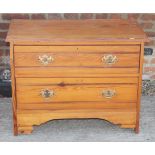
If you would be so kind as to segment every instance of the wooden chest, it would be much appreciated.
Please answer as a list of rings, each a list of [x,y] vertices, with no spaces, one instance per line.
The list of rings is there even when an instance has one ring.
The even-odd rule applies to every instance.
[[[133,128],[138,134],[139,130],[139,120],[140,104],[141,88],[142,66],[143,60],[144,42],[148,40],[144,32],[134,22],[123,20],[48,20],[12,20],[6,41],[10,41],[10,55],[12,75],[12,89],[13,107],[14,129],[14,135],[21,133],[27,134],[32,132],[34,125],[39,125],[48,121],[55,119],[84,118],[97,118],[106,120],[123,128]]]

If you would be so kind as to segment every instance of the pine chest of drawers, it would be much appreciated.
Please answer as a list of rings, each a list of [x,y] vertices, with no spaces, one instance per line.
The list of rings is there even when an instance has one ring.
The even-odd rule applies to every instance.
[[[12,89],[13,107],[14,129],[14,134],[23,133],[27,134],[31,133],[34,125],[39,125],[48,121],[56,119],[83,118],[97,118],[106,120],[123,128],[133,128],[138,134],[139,128],[140,96],[141,96],[141,83],[143,56],[144,42],[148,40],[144,32],[134,22],[123,20],[56,20],[50,21],[46,20],[12,20],[6,41],[10,41],[10,55],[12,75]]]

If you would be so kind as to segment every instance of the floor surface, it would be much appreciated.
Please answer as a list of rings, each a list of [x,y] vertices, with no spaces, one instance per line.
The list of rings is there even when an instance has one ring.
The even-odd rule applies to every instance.
[[[46,123],[39,126],[34,127],[34,132],[30,135],[25,135],[13,136],[12,127],[12,120],[11,99],[9,98],[0,98],[0,141],[7,142],[11,142],[9,141],[16,142],[22,141],[27,142],[43,142],[47,141],[52,142],[111,142],[109,141],[115,142],[119,141],[123,142],[138,141],[155,141],[155,97],[142,97],[141,112],[141,118],[140,133],[136,135],[132,129],[122,129],[117,126],[110,123],[106,121],[97,119],[93,119],[65,120],[58,120],[50,121]]]

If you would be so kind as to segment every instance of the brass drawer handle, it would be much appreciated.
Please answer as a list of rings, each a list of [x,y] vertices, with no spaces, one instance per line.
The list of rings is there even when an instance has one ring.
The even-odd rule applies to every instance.
[[[103,90],[102,92],[102,96],[108,99],[112,98],[112,97],[116,96],[116,91],[114,90]]]
[[[42,93],[40,93],[43,98],[47,98],[46,99],[51,97],[54,96],[54,91],[53,90],[45,89],[40,92]]]
[[[102,61],[103,62],[106,64],[110,65],[115,64],[118,60],[117,56],[109,54],[110,55],[107,55],[103,56]]]
[[[38,58],[40,62],[44,65],[47,65],[55,60],[54,59],[52,56],[45,55],[41,55],[43,56],[39,56]]]

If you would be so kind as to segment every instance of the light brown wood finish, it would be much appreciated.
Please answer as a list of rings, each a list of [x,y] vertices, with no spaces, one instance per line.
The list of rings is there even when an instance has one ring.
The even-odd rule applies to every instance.
[[[117,45],[138,45],[138,46],[144,41],[148,42],[150,40],[146,39],[148,40],[139,40],[132,39],[128,40],[122,40],[124,41],[116,40],[112,41],[108,40],[103,40],[105,41],[102,40],[98,41],[100,40],[95,41],[95,40],[91,42],[90,41],[86,41],[82,43],[80,41],[76,41],[75,39],[75,41],[65,42],[62,40],[58,42],[54,42],[48,41],[43,42],[35,41],[37,42],[27,41],[16,41],[14,42],[14,46],[23,46],[27,45],[32,46],[90,46],[88,45],[95,46],[100,46],[107,45],[105,46],[109,45],[110,46],[115,44],[113,43],[117,43]]]
[[[108,19],[110,20],[45,20],[13,20],[11,23],[9,31],[7,38],[7,41],[14,41],[14,42],[18,41],[45,42],[49,42],[47,41],[58,43],[67,42],[71,43],[72,42],[80,42],[80,44],[85,44],[83,43],[88,42],[90,44],[95,41],[95,42],[106,41],[130,41],[134,39],[136,41],[144,41],[148,39],[142,29],[140,29],[137,25],[137,23],[125,20],[112,20]]]
[[[141,28],[135,23],[130,21],[122,20],[71,20],[51,21],[38,20],[34,21],[28,20],[13,20],[6,40],[11,42],[11,57],[13,100],[14,132],[15,136],[19,133],[30,134],[33,129],[33,125],[39,125],[48,121],[55,119],[86,118],[95,118],[104,119],[123,128],[134,128],[137,134],[139,130],[139,120],[140,104],[141,86],[142,68],[144,41],[149,41]],[[116,63],[109,65],[105,65],[101,60],[103,56],[109,54],[119,57]],[[47,65],[43,65],[38,62],[38,56],[47,55],[54,57],[54,61]],[[47,88],[55,91],[54,95],[48,99],[44,99],[40,94],[40,91]],[[100,93],[104,90],[111,89],[116,90],[117,94],[110,98],[106,98]]]
[[[139,65],[139,56],[138,52],[137,54],[109,54],[105,53],[99,54],[90,54],[84,53],[86,54],[81,53],[77,53],[73,52],[75,53],[68,53],[70,54],[62,53],[16,53],[15,56],[15,66],[18,67],[30,67],[34,66],[36,67],[40,67],[53,66],[51,67],[58,66],[68,66],[73,67],[71,66],[90,67],[124,67],[133,67],[137,68]],[[105,60],[103,58],[109,55],[113,55],[112,56],[117,58],[117,61],[113,64],[107,64]],[[45,56],[45,55],[52,58],[54,60],[45,65],[40,62],[39,57],[41,57]],[[132,63],[129,62],[133,61],[132,62]]]
[[[66,46],[60,45],[62,46],[48,46],[44,45],[40,46],[36,45],[36,46],[30,44],[29,46],[17,46],[17,44],[14,48],[14,52],[17,53],[51,53],[65,53],[67,54],[71,52],[80,53],[82,53],[81,52],[85,54],[86,53],[108,53],[109,55],[109,51],[111,53],[122,53],[120,54],[127,53],[139,53],[140,51],[140,45],[134,45],[126,42],[124,46],[122,42],[121,45],[116,44],[112,43],[107,46],[106,44],[101,46],[91,46],[90,42],[89,45],[79,46],[71,46],[73,45]]]
[[[119,125],[124,128],[135,128],[136,112],[134,109],[110,109],[99,110],[94,109],[88,110],[90,109],[84,110],[80,110],[82,109],[78,110],[54,110],[50,111],[44,110],[18,110],[17,114],[18,118],[18,129],[19,133],[23,133],[27,134],[31,133],[33,129],[32,126],[35,125],[39,125],[50,120],[59,119],[79,118],[95,118],[104,119],[109,121],[114,124]]]
[[[69,86],[71,85],[61,86],[20,86],[18,87],[17,85],[17,100],[19,104],[24,103],[31,103],[50,102],[65,102],[84,101],[89,102],[93,101],[112,102],[136,102],[137,100],[137,86],[135,85],[123,85],[125,84],[119,85],[102,85],[104,84],[97,85],[94,84],[90,85],[77,85]],[[116,95],[109,99],[108,99],[103,96],[102,97],[102,92],[108,90],[114,90],[116,93]],[[47,99],[41,96],[41,91],[47,89],[50,91],[54,91],[54,96],[51,97]]]
[[[140,124],[139,126],[140,123],[139,121],[140,119],[140,108],[141,96],[142,82],[142,71],[143,67],[144,55],[144,43],[141,43],[141,47],[140,62],[140,73],[138,87],[138,92],[136,110],[137,108],[136,117],[136,123],[135,132],[138,133],[139,133]]]
[[[14,49],[13,43],[10,43],[10,58],[11,72],[12,89],[12,103],[13,117],[13,129],[14,135],[17,135],[18,134],[17,119],[17,114],[16,110],[17,112],[17,108],[16,93],[16,84],[15,75],[14,62],[13,49],[14,51],[13,47]]]
[[[137,88],[136,87],[138,80],[137,78],[42,78],[38,80],[37,78],[17,78],[16,83],[17,83],[17,94],[20,94],[18,102],[18,108],[23,109],[65,109],[70,108],[68,109],[87,108],[128,108],[135,107]],[[117,92],[117,96],[113,98],[109,99],[104,98],[101,93],[100,89],[103,90],[106,88],[111,89],[115,89],[116,92],[117,90],[113,87],[118,87],[119,85],[119,92]],[[40,94],[40,92],[43,88],[47,88],[53,90],[59,91],[54,93],[56,93],[56,99],[54,96],[48,99],[43,98]],[[129,95],[134,95],[135,97],[135,101],[130,99],[134,99],[134,97],[132,96],[125,96],[130,93],[129,92],[130,89],[131,89],[132,93]],[[95,91],[96,88],[96,92],[92,92],[92,96],[87,92]],[[117,101],[121,97],[122,100],[124,98],[123,102]],[[127,85],[133,85],[129,90]],[[68,95],[68,102],[65,102],[65,99]],[[25,88],[31,90],[24,90]],[[129,103],[124,104],[125,101]],[[30,98],[33,100],[29,101],[29,99]],[[128,101],[126,97],[130,97],[128,99]],[[99,98],[102,101],[98,101]],[[123,89],[121,93],[120,90]],[[71,90],[71,92],[67,92]],[[128,89],[125,91],[124,89]],[[21,93],[19,92],[18,91],[21,91]],[[82,89],[82,91],[79,90]],[[63,99],[63,101],[60,100]],[[64,96],[59,96],[62,95]],[[20,98],[23,97],[25,98]],[[32,99],[35,98],[34,100]],[[113,102],[115,103],[110,103]]]
[[[95,78],[16,78],[16,80],[18,87],[21,86],[36,86],[34,85],[41,86],[45,85],[47,86],[54,85],[65,86],[67,84],[137,84],[138,82],[138,78],[136,77],[127,77],[123,76],[125,77],[117,77]]]
[[[132,103],[133,102],[126,102],[128,103],[123,102],[119,103],[121,102],[101,102],[94,101],[88,102],[70,102],[47,102],[43,101],[45,102],[32,103],[26,102],[28,103],[22,103],[18,104],[18,109],[21,110],[41,110],[39,109],[46,110],[76,110],[74,111],[79,110],[96,109],[100,110],[109,109],[122,109],[122,112],[125,109],[136,109],[136,102]]]
[[[34,67],[31,67],[27,68],[15,68],[16,73],[16,77],[27,77],[25,78],[32,77],[75,77],[73,78],[80,77],[102,77],[106,76],[105,74],[125,74],[130,74],[135,73],[135,74],[139,72],[139,68],[109,68],[95,68],[91,67],[86,68],[74,67],[54,67],[42,67],[38,68]]]

